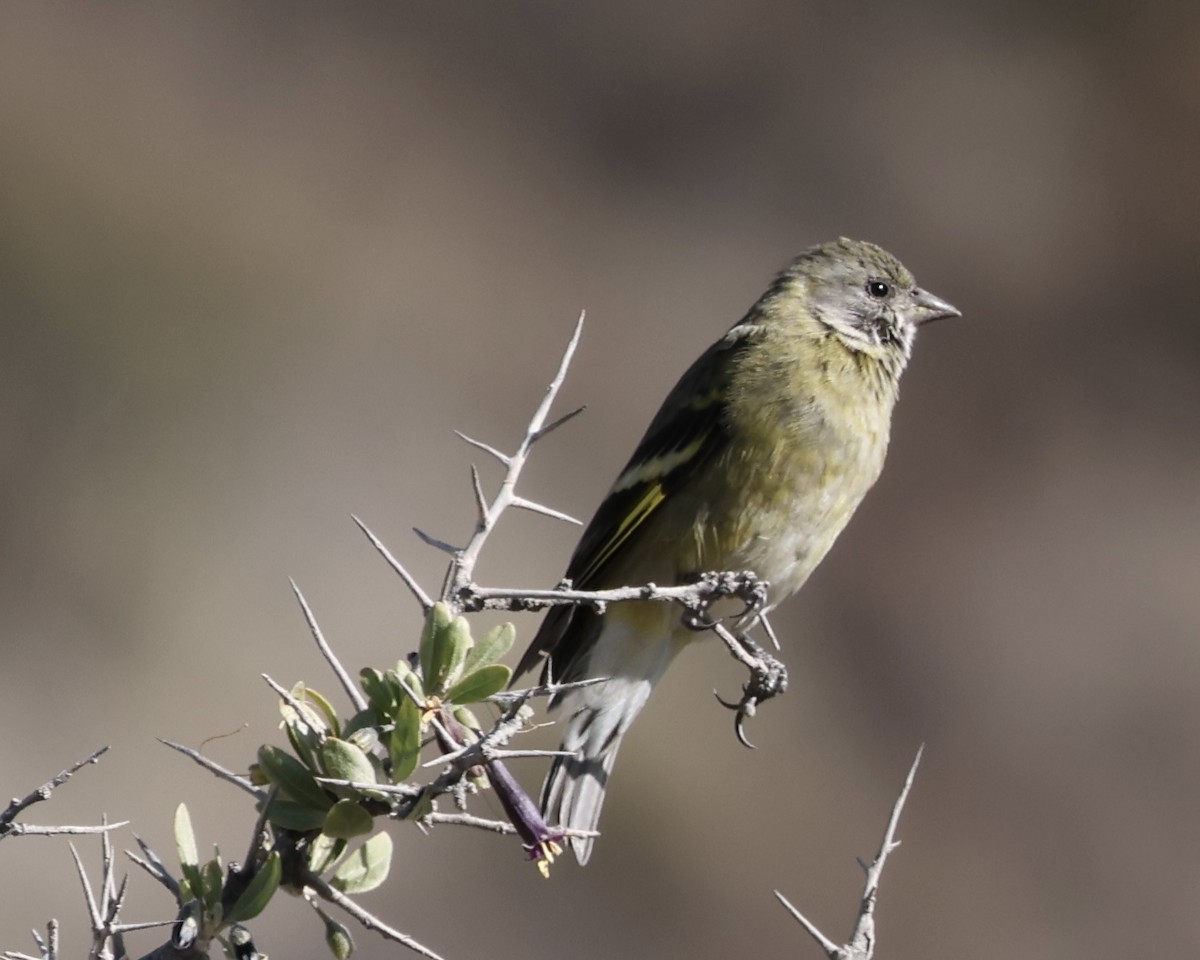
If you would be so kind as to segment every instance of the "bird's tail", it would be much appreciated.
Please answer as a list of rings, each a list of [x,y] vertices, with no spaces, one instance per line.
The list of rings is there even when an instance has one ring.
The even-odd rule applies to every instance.
[[[556,757],[542,790],[541,807],[548,824],[570,830],[595,831],[610,776],[623,737],[644,706],[652,690],[680,648],[680,644],[661,634],[650,643],[634,632],[606,629],[597,646],[587,674],[609,679],[569,693],[561,705],[567,718],[561,749],[574,755]],[[579,864],[587,863],[595,837],[571,836],[570,842]]]

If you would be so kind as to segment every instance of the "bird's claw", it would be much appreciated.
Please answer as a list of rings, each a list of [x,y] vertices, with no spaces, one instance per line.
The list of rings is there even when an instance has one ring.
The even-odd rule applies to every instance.
[[[725,708],[735,712],[735,734],[742,745],[751,749],[757,749],[755,745],[749,740],[745,732],[744,725],[746,719],[755,715],[758,699],[748,693],[749,683],[744,689],[743,697],[739,702],[735,703],[726,700],[714,690],[714,695],[718,702]]]
[[[751,743],[745,733],[744,725],[747,718],[755,717],[757,705],[785,691],[788,679],[786,667],[782,662],[763,651],[745,637],[741,637],[743,649],[753,654],[753,662],[749,665],[750,679],[743,687],[742,697],[735,703],[726,700],[714,691],[716,698],[721,705],[735,712],[735,733],[739,741],[746,747],[754,749],[755,745]]]
[[[752,713],[745,710],[739,710],[735,718],[735,734],[742,745],[750,749],[756,749],[756,746],[749,740],[744,731],[744,720],[747,715],[752,715]]]
[[[712,630],[718,621],[710,616],[705,607],[685,608],[684,612],[681,617],[681,623],[688,629],[699,632]]]
[[[752,614],[757,615],[767,607],[768,597],[768,582],[755,579],[746,589],[748,593],[744,593],[745,607],[737,619],[741,619]]]

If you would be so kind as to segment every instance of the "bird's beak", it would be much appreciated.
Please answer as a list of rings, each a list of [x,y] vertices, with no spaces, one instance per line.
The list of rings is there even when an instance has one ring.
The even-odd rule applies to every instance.
[[[912,305],[910,318],[915,324],[920,325],[936,320],[962,316],[961,311],[942,299],[920,288],[916,288],[911,293]]]

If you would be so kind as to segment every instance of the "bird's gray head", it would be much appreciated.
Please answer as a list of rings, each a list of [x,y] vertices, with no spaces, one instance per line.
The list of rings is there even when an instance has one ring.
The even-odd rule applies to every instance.
[[[901,366],[909,357],[917,327],[929,321],[961,315],[953,306],[917,286],[911,273],[891,254],[871,243],[842,238],[813,247],[799,255],[780,276],[785,286],[798,285],[800,294],[806,298],[811,313],[849,348],[885,360],[899,360]]]

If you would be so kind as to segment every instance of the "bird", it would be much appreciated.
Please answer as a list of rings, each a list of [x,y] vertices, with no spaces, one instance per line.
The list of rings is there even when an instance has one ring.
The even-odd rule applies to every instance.
[[[882,470],[900,378],[909,360],[918,326],[962,314],[953,305],[921,288],[897,258],[870,242],[842,238],[812,246],[790,261],[743,317],[693,363],[672,389],[581,536],[564,575],[575,590],[596,590],[643,584],[684,584],[709,571],[750,571],[769,584],[764,614],[801,588],[833,544]],[[589,605],[556,605],[547,613],[514,672],[518,677],[540,665],[543,682],[569,683],[602,677],[599,682],[554,696],[550,704],[566,715],[562,744],[543,785],[540,804],[546,821],[564,831],[581,866],[592,852],[603,801],[621,741],[678,651],[700,636],[672,604],[637,600],[609,604],[602,612]]]

